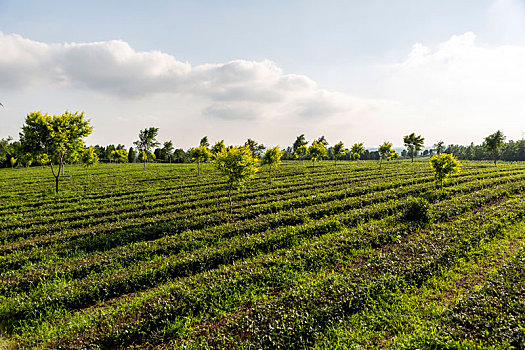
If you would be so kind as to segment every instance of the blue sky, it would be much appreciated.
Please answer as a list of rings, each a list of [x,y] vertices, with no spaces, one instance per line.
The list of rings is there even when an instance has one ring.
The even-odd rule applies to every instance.
[[[521,92],[525,76],[521,63],[525,58],[525,5],[519,0],[466,1],[167,1],[0,1],[0,100],[5,106],[0,112],[0,137],[17,135],[26,114],[34,110],[57,114],[67,110],[84,110],[96,128],[87,143],[123,143],[130,146],[141,128],[159,126],[161,140],[173,140],[176,145],[185,148],[194,145],[206,134],[212,142],[223,138],[229,144],[241,143],[249,137],[268,145],[290,145],[298,134],[305,133],[309,140],[324,134],[332,145],[342,139],[347,145],[360,141],[372,148],[385,139],[401,146],[402,136],[414,132],[424,135],[428,146],[441,139],[448,143],[478,143],[488,134],[500,128],[509,138],[518,139],[525,128]]]

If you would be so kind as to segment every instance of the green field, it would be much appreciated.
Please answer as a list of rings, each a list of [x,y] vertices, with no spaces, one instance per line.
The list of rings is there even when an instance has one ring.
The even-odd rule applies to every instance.
[[[378,162],[322,162],[312,170],[310,162],[284,162],[272,176],[273,182],[269,184],[265,168],[241,191],[235,192],[233,212],[231,216],[225,181],[210,163],[203,166],[199,177],[193,164],[149,164],[144,172],[141,164],[98,164],[87,175],[81,166],[66,166],[59,196],[54,194],[54,180],[48,167],[0,169],[0,345],[6,348],[139,349],[190,348],[324,348],[463,349],[525,348],[525,164],[465,163],[461,173],[448,180],[442,192],[436,186],[428,162],[388,162],[379,170]],[[414,196],[429,202],[427,216],[410,217],[407,208]]]

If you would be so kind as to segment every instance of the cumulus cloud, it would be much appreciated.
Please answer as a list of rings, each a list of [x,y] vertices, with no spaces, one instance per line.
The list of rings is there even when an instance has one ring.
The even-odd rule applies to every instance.
[[[267,60],[257,62],[240,60],[224,63],[193,66],[186,62],[182,62],[170,55],[158,51],[136,52],[124,41],[111,41],[88,43],[47,44],[29,40],[15,34],[0,34],[0,46],[3,54],[0,60],[0,73],[3,78],[0,84],[5,87],[18,89],[38,85],[56,86],[89,89],[126,98],[145,98],[153,94],[187,94],[207,98],[210,102],[202,109],[205,115],[216,116],[222,119],[245,119],[250,120],[276,115],[270,111],[283,110],[292,111],[296,109],[298,114],[310,117],[328,117],[335,114],[341,110],[341,104],[327,91],[319,89],[313,81],[305,76],[284,74],[274,62]]]
[[[501,128],[511,138],[516,138],[525,127],[522,123],[525,101],[522,97],[525,78],[525,46],[515,45],[486,46],[477,43],[473,32],[454,36],[435,47],[416,44],[402,61],[382,65],[383,75],[374,87],[371,99],[323,89],[308,76],[284,73],[272,60],[250,61],[242,60],[193,66],[168,54],[156,51],[138,52],[122,41],[86,43],[49,44],[33,41],[14,34],[0,33],[0,90],[21,92],[33,88],[50,90],[63,88],[81,93],[86,90],[111,101],[114,109],[130,118],[135,112],[137,120],[131,135],[143,126],[138,111],[156,114],[159,125],[174,128],[178,120],[198,121],[200,129],[205,124],[209,133],[236,125],[236,133],[253,137],[264,136],[273,142],[283,144],[277,136],[291,138],[302,132],[314,137],[324,134],[332,140],[364,141],[372,146],[389,139],[399,146],[402,136],[414,131],[423,134],[430,143],[440,139],[453,143],[478,142],[489,133]],[[107,104],[97,108],[98,115],[114,112]],[[89,99],[83,95],[77,99],[84,101]],[[129,100],[135,104],[126,110]]]

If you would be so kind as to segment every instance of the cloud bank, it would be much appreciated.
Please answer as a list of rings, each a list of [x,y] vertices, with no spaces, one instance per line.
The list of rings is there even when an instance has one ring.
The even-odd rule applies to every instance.
[[[48,44],[27,39],[15,34],[0,34],[0,90],[23,92],[32,89],[87,91],[92,95],[108,97],[124,111],[119,118],[126,119],[133,111],[125,111],[126,103],[143,102],[142,107],[159,126],[173,127],[175,117],[198,123],[184,130],[194,139],[203,133],[211,132],[236,138],[259,137],[281,145],[299,133],[306,133],[309,138],[323,134],[335,142],[340,139],[348,143],[363,141],[372,146],[389,139],[399,146],[402,136],[414,131],[427,137],[428,145],[442,138],[448,143],[478,142],[489,133],[501,128],[511,138],[517,138],[525,128],[523,89],[525,81],[525,46],[509,45],[490,47],[477,44],[474,33],[459,34],[432,48],[417,43],[403,60],[382,65],[382,76],[375,84],[373,98],[365,98],[324,89],[306,75],[286,74],[272,60],[250,61],[242,60],[193,66],[168,54],[157,51],[139,52],[123,41],[112,41],[85,43]],[[145,126],[137,122],[130,134]],[[209,130],[192,131],[209,123]],[[104,106],[98,106],[97,115],[104,114]],[[172,117],[170,110],[179,110],[179,116]],[[116,106],[107,117],[111,118]]]
[[[208,105],[203,108],[203,113],[223,119],[243,119],[250,120],[275,116],[277,111],[310,117],[328,117],[342,112],[348,107],[339,94],[320,89],[315,82],[305,76],[286,74],[272,61],[266,60],[258,62],[242,60],[237,60],[225,63],[193,66],[186,62],[182,62],[170,55],[158,51],[136,52],[124,41],[111,41],[88,43],[49,44],[33,41],[14,34],[0,34],[0,46],[2,53],[0,60],[0,86],[11,89],[22,89],[37,85],[89,89],[102,93],[116,95],[122,98],[144,98],[157,94],[186,94],[208,99]]]

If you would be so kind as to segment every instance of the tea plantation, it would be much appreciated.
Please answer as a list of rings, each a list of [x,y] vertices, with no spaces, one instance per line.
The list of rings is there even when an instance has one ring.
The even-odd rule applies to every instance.
[[[201,167],[199,177],[193,164],[148,164],[145,171],[141,164],[99,164],[87,172],[79,166],[66,166],[59,195],[54,194],[54,179],[48,167],[0,169],[0,345],[6,348],[93,349],[239,348],[292,349],[316,348],[461,349],[525,349],[525,164],[465,163],[460,174],[451,177],[440,191],[427,162],[386,162],[380,170],[377,161],[322,162],[313,169],[308,162],[283,162],[273,174],[270,184],[265,167],[244,189],[233,194],[233,215],[230,211],[226,182],[210,163]]]

